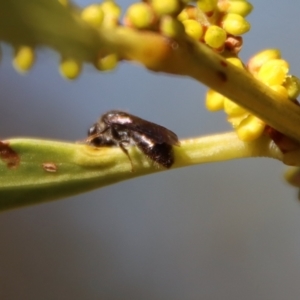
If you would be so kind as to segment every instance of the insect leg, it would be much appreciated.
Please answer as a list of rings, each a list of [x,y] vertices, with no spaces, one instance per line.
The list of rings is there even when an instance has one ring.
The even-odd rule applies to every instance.
[[[125,147],[122,142],[119,142],[119,146],[124,153],[128,158],[130,162],[131,166],[131,172],[134,172],[134,168],[133,163],[127,149]]]

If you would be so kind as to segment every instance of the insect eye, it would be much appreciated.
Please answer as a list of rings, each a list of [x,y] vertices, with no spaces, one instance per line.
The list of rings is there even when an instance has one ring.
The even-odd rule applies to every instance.
[[[93,138],[90,142],[91,145],[98,147],[103,145],[103,139],[100,137],[97,137]]]
[[[96,124],[95,124],[91,127],[89,128],[88,132],[88,136],[95,135],[99,130],[97,122]]]

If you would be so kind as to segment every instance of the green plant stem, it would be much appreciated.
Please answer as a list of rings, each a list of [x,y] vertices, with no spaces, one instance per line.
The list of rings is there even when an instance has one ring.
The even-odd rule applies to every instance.
[[[267,157],[282,160],[283,156],[281,152],[273,142],[267,137],[263,136],[255,141],[246,143],[240,140],[234,132],[225,133],[184,140],[181,143],[181,147],[175,147],[176,161],[173,167],[185,167],[191,165],[224,161],[236,159],[256,157]]]
[[[80,9],[73,4],[66,8],[57,1],[41,0],[29,0],[25,1],[11,0],[9,1],[0,1],[0,10],[2,14],[0,21],[0,39],[5,41],[15,46],[22,45],[30,45],[34,47],[44,46],[53,48],[63,56],[93,63],[98,58],[100,53],[116,53],[125,60],[131,60],[137,62],[154,71],[191,77],[224,95],[245,108],[274,128],[288,136],[300,142],[300,108],[252,77],[249,73],[234,66],[202,44],[191,40],[185,35],[181,36],[176,40],[169,39],[156,32],[146,31],[140,31],[120,26],[113,28],[96,29],[85,23],[79,16]]]
[[[19,164],[12,168],[7,159],[0,160],[0,210],[4,210],[57,199],[70,196],[133,178],[167,170],[154,164],[148,159],[135,147],[131,147],[129,151],[133,164],[134,170],[132,171],[130,162],[127,157],[118,147],[108,147],[94,148],[86,145],[31,139],[12,139],[7,141],[9,148],[15,152],[19,159]],[[212,136],[183,140],[180,147],[174,147],[175,161],[172,169],[191,165],[242,158],[264,156],[278,159],[282,159],[281,153],[267,137],[263,137],[253,143],[245,143],[239,140],[235,133],[226,133]]]
[[[217,91],[243,107],[264,121],[269,125],[288,136],[300,142],[300,109],[297,105],[254,78],[250,73],[233,65],[204,45],[187,39],[183,39],[179,41],[171,41],[154,33],[143,33],[126,29],[120,29],[114,33],[117,37],[112,37],[124,52],[125,58],[138,61],[153,71],[189,76]]]

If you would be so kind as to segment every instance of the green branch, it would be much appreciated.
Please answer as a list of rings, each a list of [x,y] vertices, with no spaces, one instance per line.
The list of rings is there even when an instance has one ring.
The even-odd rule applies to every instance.
[[[34,59],[34,49],[41,47],[48,47],[58,52],[61,57],[61,61],[70,59],[71,65],[70,77],[75,78],[84,62],[91,63],[101,69],[100,59],[111,54],[115,55],[115,61],[119,59],[136,62],[153,71],[190,77],[210,87],[234,101],[282,133],[300,142],[300,108],[293,103],[255,79],[247,71],[237,68],[203,44],[191,39],[185,33],[169,38],[154,30],[139,30],[117,25],[96,28],[90,25],[80,17],[81,9],[65,0],[29,0],[25,1],[13,0],[6,1],[0,0],[0,39],[14,47],[17,52],[25,45],[24,53],[29,59],[24,62],[25,69],[30,67]],[[20,157],[20,165],[14,168],[8,166],[5,157],[0,166],[0,209],[4,209],[61,198],[139,176],[161,171],[163,169],[156,168],[133,147],[130,151],[136,171],[131,173],[131,166],[126,156],[117,148],[102,148],[96,150],[84,145],[31,140],[23,140],[11,140],[10,145]],[[203,163],[247,157],[265,156],[285,160],[279,150],[265,136],[252,143],[243,143],[233,133],[183,141],[181,147],[174,149],[176,158],[173,168]],[[294,162],[298,156],[296,152],[292,156]]]
[[[12,139],[2,144],[0,166],[0,210],[4,210],[57,199],[70,196],[133,178],[167,170],[152,164],[135,146],[129,149],[134,168],[132,173],[130,161],[118,147],[109,147],[94,148],[87,145],[29,139]],[[213,136],[204,137],[181,141],[181,147],[174,147],[175,162],[172,168],[177,168],[186,166],[241,158],[265,156],[281,160],[282,156],[280,152],[268,138],[263,137],[252,143],[245,143],[239,140],[235,133],[226,133]]]
[[[0,21],[0,38],[16,47],[24,45],[35,47],[51,47],[60,53],[62,57],[70,57],[83,62],[95,63],[100,53],[115,53],[123,59],[135,61],[154,71],[191,77],[224,95],[239,104],[274,128],[292,138],[300,142],[300,133],[298,129],[300,125],[300,108],[256,79],[244,70],[240,69],[225,61],[223,57],[215,53],[205,45],[190,39],[184,34],[173,40],[153,31],[131,29],[123,26],[118,26],[98,29],[89,25],[79,17],[80,9],[72,5],[65,7],[57,1],[41,0],[29,0],[25,1],[11,0],[9,1],[0,1],[0,10],[2,14]]]

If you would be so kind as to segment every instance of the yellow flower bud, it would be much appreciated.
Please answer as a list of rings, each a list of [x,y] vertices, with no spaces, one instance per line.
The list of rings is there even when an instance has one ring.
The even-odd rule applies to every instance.
[[[160,27],[160,31],[166,36],[173,38],[177,37],[182,36],[184,35],[185,31],[183,24],[178,20],[170,16],[164,16],[161,18]]]
[[[250,24],[240,15],[232,13],[227,13],[222,19],[222,26],[225,31],[233,35],[241,35],[249,31],[250,29]]]
[[[224,105],[224,101],[226,98],[221,94],[211,89],[207,91],[206,96],[206,108],[210,111],[217,111],[223,109]]]
[[[219,26],[213,25],[211,26],[209,26],[205,33],[204,38],[205,43],[212,48],[217,49],[222,48],[226,40],[227,35],[224,29],[220,28]]]
[[[117,54],[112,53],[98,59],[94,64],[94,65],[98,70],[103,71],[111,71],[117,67],[118,63],[118,58]]]
[[[61,75],[68,79],[73,80],[71,79],[76,79],[79,75],[81,71],[82,67],[82,63],[79,61],[75,59],[71,58],[63,58],[60,64],[60,71]]]
[[[107,0],[100,4],[100,6],[101,8],[104,13],[104,18],[102,24],[102,26],[107,27],[114,27],[118,25],[120,14],[121,16],[121,9],[115,2],[110,0]]]
[[[237,134],[239,138],[243,141],[248,142],[252,141],[258,138],[263,134],[265,126],[264,122],[253,115],[250,115],[242,121],[236,129]]]
[[[197,6],[202,12],[211,14],[212,13],[213,13],[217,6],[217,4],[218,0],[198,0],[197,2]]]
[[[179,13],[182,8],[181,4],[179,0],[163,0],[165,1],[159,0],[151,0],[151,3],[154,10],[159,16],[164,15],[174,15]]]
[[[192,38],[196,40],[198,40],[202,37],[203,33],[203,28],[201,24],[195,20],[189,20],[191,19],[182,21],[182,23],[184,26],[186,34]]]
[[[150,28],[153,24],[155,17],[154,13],[151,7],[149,4],[142,2],[144,3],[136,3],[131,5],[128,9],[125,16],[129,22],[132,26],[139,29],[143,29]]]
[[[239,116],[229,116],[227,117],[227,121],[231,124],[234,129],[235,129],[239,126],[241,122],[249,116],[249,112],[248,114],[243,114]]]
[[[177,20],[183,21],[189,19],[196,19],[197,12],[197,8],[196,7],[191,5],[187,5],[180,13],[177,17],[179,19]]]
[[[183,21],[189,19],[197,20],[197,16],[199,11],[199,9],[193,5],[186,5],[185,7],[178,16],[177,15],[178,20]]]
[[[224,103],[224,110],[228,115],[229,117],[233,117],[240,116],[246,113],[247,114],[248,114],[246,110],[234,102],[227,98],[225,98]]]
[[[237,67],[241,69],[245,69],[244,68],[243,62],[238,58],[234,57],[228,57],[230,58],[226,58],[226,60]]]
[[[83,10],[81,13],[81,18],[88,23],[93,26],[98,27],[100,26],[103,20],[104,16],[104,14],[99,4],[93,4],[83,9]]]
[[[24,73],[30,70],[34,63],[35,59],[35,55],[34,50],[32,47],[26,46],[20,46],[15,49],[15,52],[13,62],[14,67],[19,71],[23,73]]]
[[[244,17],[245,17],[249,14],[250,14],[253,8],[253,7],[249,2],[245,1],[228,1],[229,3],[229,7],[227,11],[229,13],[233,13],[238,14]]]
[[[253,74],[255,75],[264,63],[265,63],[270,60],[275,59],[279,59],[281,58],[281,54],[280,50],[276,49],[266,49],[254,55],[249,61],[247,66],[249,71]]]
[[[270,86],[273,85],[281,85],[284,81],[289,69],[289,65],[288,64],[285,60],[281,59],[272,59],[263,64],[257,74],[257,78],[266,84]]]
[[[286,76],[285,81],[283,84],[284,87],[286,88],[288,96],[291,99],[295,99],[299,96],[300,92],[300,80],[296,76],[290,75],[288,76]]]

